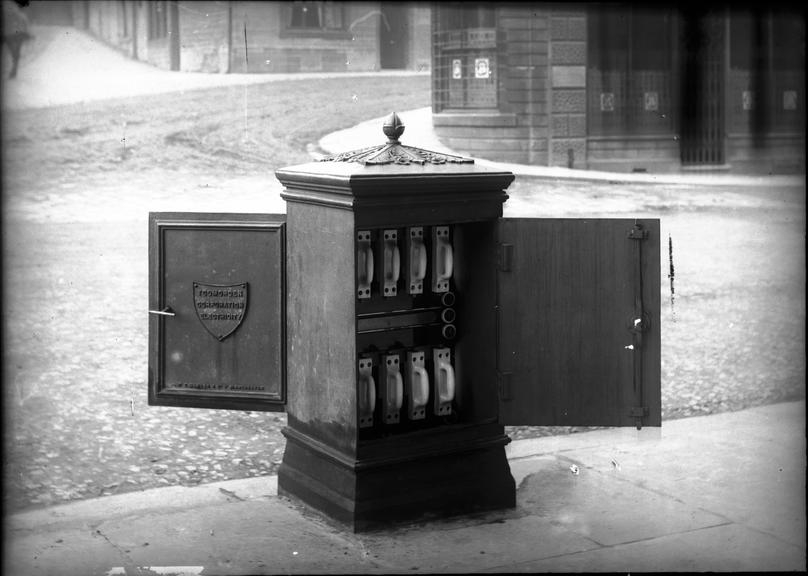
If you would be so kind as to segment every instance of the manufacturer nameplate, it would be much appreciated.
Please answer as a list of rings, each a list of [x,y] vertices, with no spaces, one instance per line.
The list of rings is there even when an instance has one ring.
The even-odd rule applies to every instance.
[[[197,316],[207,331],[221,342],[230,335],[239,327],[247,311],[247,302],[248,286],[246,282],[228,285],[209,284],[195,281],[193,287],[194,308]]]

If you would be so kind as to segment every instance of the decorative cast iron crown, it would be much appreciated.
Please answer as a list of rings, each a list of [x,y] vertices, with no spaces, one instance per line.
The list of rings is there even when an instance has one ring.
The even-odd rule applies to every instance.
[[[388,139],[387,143],[380,145],[353,151],[341,153],[320,159],[320,161],[351,162],[356,162],[366,165],[398,164],[402,165],[417,164],[474,163],[473,159],[430,151],[404,145],[399,142],[399,138],[403,134],[405,126],[394,111],[387,117],[383,126],[383,131]]]

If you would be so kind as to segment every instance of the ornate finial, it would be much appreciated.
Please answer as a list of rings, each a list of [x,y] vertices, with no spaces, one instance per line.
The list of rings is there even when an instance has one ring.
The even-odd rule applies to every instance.
[[[388,138],[388,142],[382,145],[341,153],[318,160],[324,162],[330,161],[339,162],[356,162],[366,165],[396,164],[400,165],[419,164],[474,163],[474,159],[430,151],[403,145],[398,140],[406,128],[394,111],[384,120],[383,131]]]
[[[403,133],[405,129],[405,126],[395,112],[392,112],[386,119],[383,128],[383,133],[387,136],[390,143],[397,143],[400,137]]]

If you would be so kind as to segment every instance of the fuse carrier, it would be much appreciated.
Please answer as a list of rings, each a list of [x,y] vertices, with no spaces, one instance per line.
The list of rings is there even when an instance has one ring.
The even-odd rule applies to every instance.
[[[453,281],[454,252],[451,225],[363,229],[356,232],[357,334],[357,365],[360,439],[450,423],[458,419],[454,400],[457,383],[453,360],[454,346],[459,337],[456,287]]]

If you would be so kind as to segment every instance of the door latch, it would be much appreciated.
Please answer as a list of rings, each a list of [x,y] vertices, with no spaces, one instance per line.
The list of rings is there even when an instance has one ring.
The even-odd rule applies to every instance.
[[[161,310],[150,310],[148,311],[150,314],[166,316],[172,316],[172,317],[176,315],[171,308],[167,306],[168,307],[165,307]]]
[[[640,335],[650,330],[651,324],[649,315],[644,313],[638,316],[632,316],[627,324],[628,331],[633,334]]]

